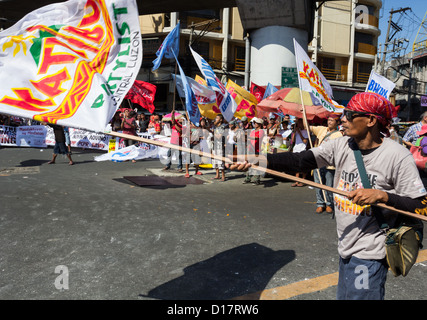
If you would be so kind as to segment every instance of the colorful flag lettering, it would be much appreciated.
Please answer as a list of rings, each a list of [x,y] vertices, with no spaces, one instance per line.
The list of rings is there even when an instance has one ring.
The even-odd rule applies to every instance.
[[[236,102],[237,106],[236,112],[235,112],[234,116],[240,119],[244,116],[250,119],[257,116],[256,107],[258,102],[256,97],[252,94],[235,83],[231,80],[228,80],[227,87],[228,91]]]
[[[314,98],[318,100],[323,107],[330,112],[341,113],[343,109],[343,107],[337,104],[331,99],[333,96],[332,89],[327,80],[314,64],[303,49],[294,38],[294,45],[299,83],[300,89],[311,93]]]
[[[135,0],[70,0],[62,3],[47,5],[27,15],[10,28],[0,33],[0,112],[7,114],[70,127],[83,128],[94,131],[103,131],[134,82],[142,61],[142,44],[139,25],[138,11]]]

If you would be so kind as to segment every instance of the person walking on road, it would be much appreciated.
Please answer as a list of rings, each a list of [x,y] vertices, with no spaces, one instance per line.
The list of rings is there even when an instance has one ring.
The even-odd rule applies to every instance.
[[[66,155],[69,160],[69,165],[73,165],[74,163],[71,157],[71,153],[70,152],[65,144],[66,143],[66,139],[64,129],[62,126],[50,124],[50,125],[53,129],[55,138],[55,143],[52,157],[51,161],[48,162],[48,164],[54,164],[58,155],[58,154],[62,154]]]

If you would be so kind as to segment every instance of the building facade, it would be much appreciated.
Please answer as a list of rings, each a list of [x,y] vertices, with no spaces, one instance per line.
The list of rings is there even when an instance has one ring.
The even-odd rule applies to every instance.
[[[378,42],[378,38],[381,33],[379,29],[379,16],[383,1],[377,0],[351,0],[349,1],[329,1],[322,4],[315,14],[313,38],[308,47],[308,51],[316,65],[332,86],[335,100],[341,104],[345,105],[355,93],[365,90],[371,71],[375,67]]]

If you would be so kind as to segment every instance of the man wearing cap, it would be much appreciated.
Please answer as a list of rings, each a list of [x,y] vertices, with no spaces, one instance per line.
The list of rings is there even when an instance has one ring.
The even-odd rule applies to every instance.
[[[336,167],[334,188],[350,192],[348,198],[337,194],[334,195],[336,223],[337,223],[339,261],[339,277],[337,289],[337,299],[384,299],[388,266],[386,262],[385,235],[375,217],[378,209],[392,227],[398,215],[392,212],[372,205],[380,202],[404,211],[416,212],[416,209],[427,208],[423,202],[427,193],[423,185],[413,158],[409,150],[390,139],[384,139],[388,134],[387,126],[391,121],[394,107],[387,99],[375,93],[365,92],[354,95],[343,112],[342,123],[345,133],[343,138],[330,140],[317,147],[298,153],[288,153],[268,154],[266,158],[259,157],[257,162],[249,158],[238,166],[238,170],[245,170],[251,166],[251,161],[277,171],[286,171],[319,168],[332,165]],[[356,161],[354,150],[360,150],[371,187],[364,190]]]

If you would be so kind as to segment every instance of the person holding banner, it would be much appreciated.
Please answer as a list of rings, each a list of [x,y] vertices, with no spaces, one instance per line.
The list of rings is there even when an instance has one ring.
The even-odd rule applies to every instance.
[[[338,240],[338,252],[340,257],[337,293],[337,299],[371,300],[384,299],[388,265],[386,261],[385,239],[386,235],[376,217],[382,216],[391,228],[395,225],[399,214],[373,204],[383,203],[394,208],[425,215],[427,208],[425,204],[427,193],[420,178],[415,162],[409,150],[390,139],[384,139],[388,134],[387,126],[391,121],[394,107],[388,100],[378,94],[364,92],[354,95],[343,112],[342,125],[345,131],[345,137],[327,141],[320,146],[298,153],[285,153],[269,154],[265,157],[252,158],[248,155],[246,161],[238,163],[237,170],[247,170],[253,163],[278,171],[299,171],[333,165],[336,169],[334,188],[348,192],[348,197],[337,194],[334,195]],[[360,153],[371,188],[365,188],[355,157]],[[416,223],[420,221],[411,217],[404,216]],[[420,231],[422,236],[422,222]]]

